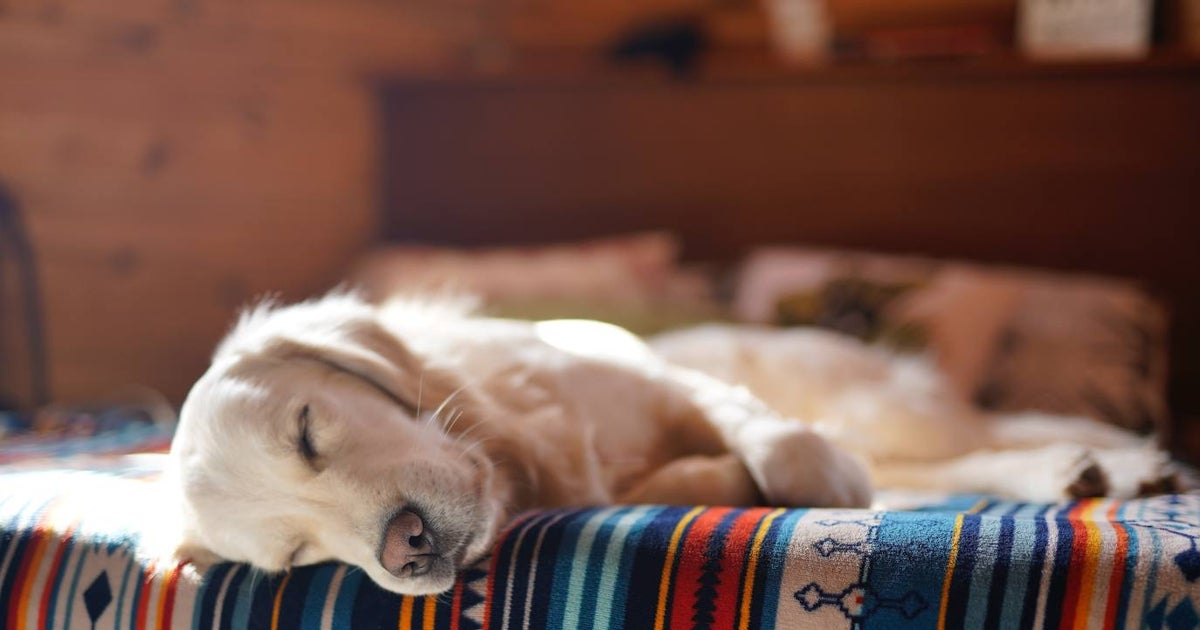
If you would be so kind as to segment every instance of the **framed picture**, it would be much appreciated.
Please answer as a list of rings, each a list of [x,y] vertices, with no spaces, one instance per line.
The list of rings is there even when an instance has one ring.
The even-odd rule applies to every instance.
[[[1150,48],[1152,9],[1152,0],[1021,0],[1018,15],[1018,38],[1020,47],[1027,56],[1040,59],[1137,58],[1146,56]]]

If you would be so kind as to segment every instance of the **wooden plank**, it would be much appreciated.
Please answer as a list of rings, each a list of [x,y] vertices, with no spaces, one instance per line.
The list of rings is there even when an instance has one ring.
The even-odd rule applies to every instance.
[[[144,274],[141,278],[115,279],[109,266],[55,261],[46,265],[47,306],[54,394],[58,400],[86,401],[105,397],[128,385],[144,385],[165,393],[178,403],[191,382],[203,370],[216,340],[231,320],[233,309],[230,297],[249,284],[243,276],[177,268],[166,273]]]
[[[162,274],[177,268],[209,269],[223,274],[246,269],[272,279],[287,279],[285,289],[309,288],[336,280],[336,273],[371,235],[376,222],[366,207],[357,211],[337,206],[304,207],[256,205],[239,209],[245,214],[254,209],[257,213],[243,222],[205,221],[200,217],[163,212],[158,221],[132,221],[99,213],[88,217],[30,217],[31,229],[41,257],[109,269],[115,278]]]
[[[257,295],[275,291],[292,300],[333,285],[373,232],[370,217],[347,216],[341,207],[297,211],[253,208],[257,218],[242,225],[180,221],[173,214],[151,223],[123,223],[98,216],[87,220],[34,219],[33,225],[45,288],[55,395],[76,401],[104,394],[125,383],[150,385],[179,402],[237,309]]]
[[[25,205],[43,269],[56,394],[69,401],[99,396],[126,382],[141,382],[166,391],[178,401],[207,358],[236,306],[259,291],[280,291],[294,299],[330,285],[375,231],[373,106],[364,78],[380,67],[424,74],[459,61],[481,28],[475,0],[443,2],[301,1],[266,0],[250,3],[204,0],[165,3],[133,0],[112,3],[8,1],[0,23],[0,172]]]
[[[288,73],[253,76],[223,73],[217,67],[205,72],[180,72],[168,67],[138,67],[116,62],[22,62],[0,57],[0,78],[7,88],[0,91],[0,111],[31,114],[72,113],[98,120],[121,118],[161,123],[186,123],[204,119],[237,120],[253,126],[264,126],[268,112],[283,124],[294,122],[311,126],[316,120],[337,121],[353,107],[359,115],[369,112],[371,105],[362,89],[366,82],[359,78],[345,78],[330,74],[311,75]]]
[[[441,63],[481,32],[476,12],[460,6],[410,6],[388,3],[350,3],[345,5],[320,3],[255,3],[223,8],[213,7],[198,15],[173,20],[124,18],[104,12],[96,14],[70,12],[60,20],[46,21],[35,11],[9,11],[0,23],[0,53],[23,58],[66,59],[119,58],[152,61],[179,68],[229,70],[231,63],[243,74],[256,67],[297,68],[326,68],[353,67],[371,62],[421,65],[429,60]]]
[[[222,202],[241,198],[302,203],[307,199],[330,203],[362,200],[372,171],[369,129],[354,110],[336,118],[339,124],[279,125],[268,111],[260,123],[235,120],[223,123],[155,123],[95,120],[72,114],[6,114],[0,117],[0,143],[10,149],[0,155],[0,170],[13,180],[18,192],[39,204],[96,202],[125,200],[131,202],[130,213],[142,208],[167,207],[180,200],[193,207],[198,200]],[[209,210],[214,218],[222,216],[222,207]]]

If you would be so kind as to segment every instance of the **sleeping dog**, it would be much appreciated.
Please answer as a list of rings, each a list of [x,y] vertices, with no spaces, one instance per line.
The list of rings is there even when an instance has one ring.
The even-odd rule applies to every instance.
[[[182,408],[166,480],[180,499],[182,541],[177,553],[201,565],[224,558],[272,571],[333,559],[361,567],[380,587],[403,594],[439,593],[451,587],[457,570],[487,554],[500,528],[518,511],[539,507],[641,503],[864,507],[872,495],[864,464],[806,424],[785,418],[745,389],[664,361],[628,332],[605,323],[570,321],[531,323],[475,317],[455,304],[400,301],[379,308],[342,293],[287,307],[262,306],[248,311],[216,351],[211,367],[194,386]]]

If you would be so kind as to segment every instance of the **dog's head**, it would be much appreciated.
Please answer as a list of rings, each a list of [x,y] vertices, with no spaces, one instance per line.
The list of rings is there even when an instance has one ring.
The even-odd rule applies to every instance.
[[[246,315],[216,353],[212,366],[193,388],[183,406],[173,446],[171,479],[182,501],[182,556],[200,560],[220,558],[245,562],[270,572],[333,559],[359,566],[381,587],[409,595],[442,592],[452,585],[456,571],[486,553],[505,514],[503,493],[489,457],[464,435],[479,421],[471,393],[450,377],[424,366],[378,319],[376,309],[346,296],[277,309],[257,308]]]

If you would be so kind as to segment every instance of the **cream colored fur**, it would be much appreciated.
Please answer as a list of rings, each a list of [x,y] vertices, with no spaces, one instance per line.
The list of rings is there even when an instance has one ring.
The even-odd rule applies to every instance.
[[[451,587],[456,570],[487,553],[500,527],[517,512],[534,507],[597,505],[626,502],[865,507],[872,493],[864,466],[806,425],[784,417],[744,389],[662,360],[628,332],[597,322],[530,323],[482,318],[445,304],[401,301],[379,309],[348,295],[334,295],[289,307],[265,306],[249,311],[215,353],[211,368],[195,385],[183,406],[167,482],[180,497],[182,538],[178,554],[201,563],[221,558],[247,562],[270,572],[334,558],[360,567],[380,586],[401,593],[436,593]],[[418,577],[388,572],[379,559],[388,521],[400,509],[420,511],[437,540],[439,551],[431,571]],[[312,453],[306,455],[301,427],[307,426]]]
[[[1181,482],[1167,455],[1149,439],[1088,418],[1055,416],[1033,412],[1018,414],[986,414],[962,401],[927,357],[901,357],[838,334],[814,329],[771,329],[758,327],[710,325],[659,336],[650,343],[661,356],[677,364],[701,370],[725,381],[744,385],[784,415],[801,419],[846,449],[870,461],[873,479],[878,487],[998,494],[1031,501],[1052,501],[1081,496],[1104,495],[1127,498],[1147,492],[1175,489]]]

